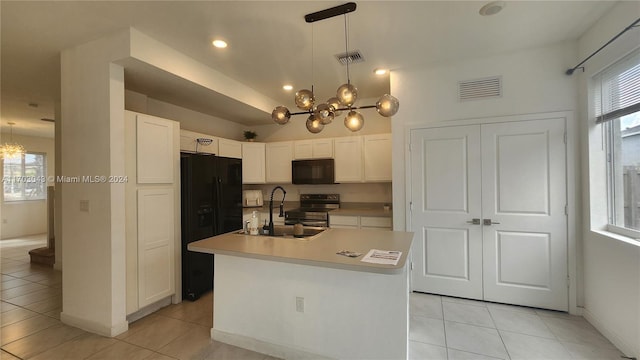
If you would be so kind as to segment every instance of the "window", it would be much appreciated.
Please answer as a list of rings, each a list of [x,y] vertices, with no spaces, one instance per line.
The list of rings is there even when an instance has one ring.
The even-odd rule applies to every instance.
[[[20,157],[3,159],[3,190],[5,202],[46,199],[47,193],[46,188],[47,184],[46,179],[46,155],[39,153],[25,153]]]
[[[595,90],[594,97],[596,121],[604,127],[606,139],[607,198],[609,230],[627,235],[632,231],[632,237],[638,237],[636,231],[640,231],[640,49],[631,54],[594,77]]]

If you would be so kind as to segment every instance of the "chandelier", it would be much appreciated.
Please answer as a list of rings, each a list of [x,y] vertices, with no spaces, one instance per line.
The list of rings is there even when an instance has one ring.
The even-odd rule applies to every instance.
[[[0,157],[6,159],[14,159],[19,158],[26,152],[23,146],[19,144],[13,142],[13,128],[14,122],[8,122],[10,129],[10,142],[3,144],[0,148]]]
[[[376,108],[377,112],[384,117],[391,117],[398,111],[399,105],[398,99],[388,94],[381,96],[375,105],[354,106],[358,95],[358,89],[350,82],[349,64],[351,60],[347,58],[346,65],[347,82],[338,87],[335,97],[330,98],[324,103],[316,104],[312,86],[311,90],[305,89],[297,91],[294,98],[296,106],[302,111],[292,113],[286,106],[277,106],[272,112],[272,120],[278,124],[283,125],[288,123],[292,115],[308,115],[306,122],[307,130],[312,133],[319,133],[343,111],[348,111],[344,120],[344,125],[350,130],[354,132],[361,130],[364,125],[364,118],[358,109]],[[313,13],[305,15],[305,22],[311,23],[340,15],[344,15],[345,53],[348,57],[348,35],[346,14],[355,11],[356,3],[350,2],[345,4]]]

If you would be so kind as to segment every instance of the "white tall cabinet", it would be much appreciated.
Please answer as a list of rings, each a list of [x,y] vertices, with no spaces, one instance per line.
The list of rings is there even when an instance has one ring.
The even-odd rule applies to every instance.
[[[126,234],[126,277],[127,287],[126,306],[128,316],[159,301],[173,296],[174,303],[180,301],[179,296],[174,296],[180,289],[179,273],[180,249],[179,163],[180,131],[178,122],[127,111],[125,125],[126,174],[127,178],[125,190]]]

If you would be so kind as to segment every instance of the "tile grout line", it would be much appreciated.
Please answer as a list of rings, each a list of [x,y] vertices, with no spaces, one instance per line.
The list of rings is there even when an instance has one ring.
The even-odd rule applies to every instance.
[[[491,319],[494,324],[496,330],[507,355],[508,359],[511,359],[511,355],[508,348],[505,343],[501,333],[497,326],[495,319],[494,320],[493,315],[489,309],[487,309],[488,312]]]

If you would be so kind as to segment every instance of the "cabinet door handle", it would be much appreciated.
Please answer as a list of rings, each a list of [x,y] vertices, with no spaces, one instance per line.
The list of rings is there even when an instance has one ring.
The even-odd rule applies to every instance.
[[[480,225],[481,223],[480,219],[478,218],[474,218],[470,221],[467,221],[467,223],[475,225]]]
[[[501,224],[498,222],[494,222],[490,219],[483,219],[483,225],[485,225],[489,226],[495,224]]]

